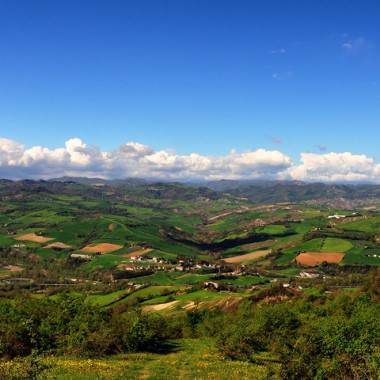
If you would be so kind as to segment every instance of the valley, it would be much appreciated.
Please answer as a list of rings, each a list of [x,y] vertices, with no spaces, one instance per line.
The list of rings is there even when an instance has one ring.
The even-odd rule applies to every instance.
[[[260,204],[209,188],[175,183],[87,184],[71,181],[3,181],[0,185],[0,294],[3,301],[28,297],[29,302],[48,302],[54,304],[63,297],[79,301],[85,306],[126,318],[135,312],[153,318],[157,315],[172,321],[198,316],[224,314],[233,315],[249,304],[279,305],[300,300],[322,299],[363,294],[364,288],[380,263],[380,210],[372,200],[370,209],[365,206],[349,209],[332,207],[324,203],[316,205],[306,201]],[[258,360],[256,370],[264,377],[268,370],[281,373],[275,354],[272,368],[267,367],[265,360]],[[55,373],[54,365],[61,360],[52,358],[47,360],[52,366],[45,374],[47,379]],[[181,332],[184,337],[194,339],[197,333]],[[69,376],[72,367],[58,369]],[[115,369],[112,378],[126,374]],[[230,374],[228,378],[238,378],[239,371]],[[215,351],[215,340],[208,343]],[[216,372],[214,378],[225,378]],[[177,333],[169,339],[173,343]]]

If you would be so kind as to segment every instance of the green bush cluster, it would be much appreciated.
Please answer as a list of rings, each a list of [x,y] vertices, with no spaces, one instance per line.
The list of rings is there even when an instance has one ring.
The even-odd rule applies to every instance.
[[[31,298],[21,298],[13,300],[0,300],[0,356],[11,358],[18,356],[25,356],[35,353],[52,353],[71,354],[81,356],[98,356],[123,352],[146,351],[158,350],[167,338],[167,322],[158,315],[143,315],[137,312],[125,313],[119,313],[86,303],[82,297],[63,294],[54,298],[35,299]]]
[[[206,336],[215,338],[217,347],[225,358],[265,363],[275,362],[280,365],[282,379],[378,379],[380,372],[380,326],[379,322],[380,308],[380,269],[373,272],[367,285],[362,293],[352,294],[326,295],[285,298],[279,287],[274,286],[266,291],[267,298],[258,297],[256,301],[248,300],[241,304],[238,310],[230,313],[214,310],[196,309],[187,313],[181,318],[175,318],[177,335],[183,337],[201,337]],[[169,321],[171,327],[175,321]]]
[[[380,269],[372,273],[367,285],[358,293],[334,295],[324,294],[290,297],[283,287],[273,286],[254,297],[247,298],[236,311],[225,312],[216,308],[211,310],[200,307],[184,313],[174,313],[163,318],[158,314],[144,314],[131,308],[121,309],[117,306],[106,308],[85,302],[85,297],[63,293],[41,298],[20,296],[9,299],[0,299],[0,358],[16,358],[21,373],[25,373],[22,378],[30,378],[42,370],[38,359],[40,354],[50,354],[84,356],[102,356],[124,352],[159,351],[169,348],[168,339],[207,337],[213,338],[220,353],[228,359],[256,362],[270,366],[274,363],[280,368],[282,379],[378,379],[380,371],[380,326],[378,319],[380,312]],[[0,377],[11,378],[9,374],[12,369],[6,360],[0,361]]]
[[[219,350],[226,357],[233,359],[256,361],[261,359],[263,354],[270,356],[281,364],[283,379],[326,379],[330,378],[351,379],[377,379],[380,368],[380,325],[377,320],[380,313],[380,304],[371,300],[368,296],[354,297],[340,296],[330,300],[308,300],[304,299],[274,304],[259,303],[254,306],[248,303],[242,306],[236,314],[198,316],[198,325],[192,329],[200,334],[208,331],[211,336],[215,336]]]

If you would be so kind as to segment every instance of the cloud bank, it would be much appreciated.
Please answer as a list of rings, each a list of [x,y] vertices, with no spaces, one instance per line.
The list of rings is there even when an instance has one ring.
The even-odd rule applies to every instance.
[[[371,158],[364,155],[356,155],[348,152],[344,153],[301,153],[299,163],[294,163],[290,157],[277,150],[258,149],[254,151],[242,152],[237,152],[233,150],[224,156],[207,156],[196,153],[183,155],[167,150],[155,150],[149,146],[134,142],[128,142],[111,151],[102,151],[98,148],[88,145],[78,138],[69,139],[62,148],[52,149],[40,146],[35,146],[28,148],[17,142],[6,138],[0,138],[0,178],[19,179],[25,178],[38,179],[46,179],[63,176],[82,176],[108,178],[123,178],[130,177],[153,178],[163,180],[207,180],[230,179],[288,179],[308,181],[341,182],[380,182],[380,166]]]

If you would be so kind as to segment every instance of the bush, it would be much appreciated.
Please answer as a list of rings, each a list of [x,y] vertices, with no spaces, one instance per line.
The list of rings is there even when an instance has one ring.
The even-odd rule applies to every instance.
[[[254,360],[261,351],[269,352],[282,363],[282,377],[288,379],[326,379],[330,378],[349,379],[376,379],[380,368],[380,326],[377,319],[380,314],[380,303],[371,301],[369,297],[364,295],[360,297],[341,296],[321,304],[305,300],[291,301],[284,303],[272,305],[260,303],[250,309],[245,306],[244,310],[226,319],[217,334],[217,345],[221,353],[225,356],[233,359],[248,360]]]
[[[29,355],[33,352],[40,353],[64,353],[82,356],[99,356],[127,351],[156,350],[163,344],[168,335],[166,321],[159,316],[135,314],[126,317],[122,314],[114,313],[110,310],[105,310],[97,306],[92,306],[86,303],[83,297],[77,297],[63,294],[55,299],[21,299],[15,302],[7,301],[0,301],[0,356],[10,358]]]
[[[160,349],[165,341],[168,337],[167,334],[168,328],[166,321],[160,316],[156,314],[148,315],[137,314],[131,318],[130,322],[126,324],[126,328],[122,335],[122,341],[124,346],[127,351],[135,352],[140,351],[156,351]]]
[[[226,357],[242,359],[245,360],[252,359],[254,354],[264,350],[271,350],[276,353],[280,348],[291,347],[294,338],[295,332],[299,325],[299,321],[295,314],[289,310],[287,304],[273,305],[260,306],[249,312],[245,311],[237,319],[236,316],[225,324],[219,333],[217,342],[220,350]]]

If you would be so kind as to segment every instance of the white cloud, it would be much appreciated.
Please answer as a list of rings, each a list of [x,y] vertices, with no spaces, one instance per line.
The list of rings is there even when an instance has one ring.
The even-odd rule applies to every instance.
[[[55,149],[39,146],[27,148],[17,142],[8,139],[0,138],[0,177],[13,179],[26,178],[49,178],[63,176],[86,176],[108,178],[140,177],[173,180],[202,179],[206,180],[229,179],[251,179],[255,178],[270,179],[293,179],[309,181],[349,182],[358,181],[369,181],[380,182],[380,166],[373,159],[363,155],[355,155],[351,153],[301,153],[299,163],[293,163],[290,157],[277,150],[258,149],[254,151],[242,152],[231,151],[223,156],[208,156],[195,153],[184,155],[178,154],[170,150],[155,150],[148,146],[135,142],[128,142],[111,151],[104,151],[88,145],[78,138],[69,139],[63,147]]]
[[[0,138],[0,166],[11,165],[15,164],[20,157],[21,157],[23,153],[24,147],[16,142],[5,138]]]
[[[65,175],[76,176],[97,176],[107,178],[140,177],[151,177],[165,179],[211,179],[234,178],[255,178],[266,177],[275,178],[291,166],[290,158],[278,151],[269,151],[261,149],[255,151],[240,153],[232,151],[227,155],[219,157],[206,156],[195,153],[184,155],[180,155],[168,150],[155,151],[151,147],[135,142],[129,142],[112,151],[104,152],[94,147],[89,146],[76,137],[67,141],[64,148],[51,149],[39,146],[35,146],[27,149],[22,145],[14,141],[6,139],[0,139],[0,177],[13,178],[48,178]]]
[[[342,182],[372,181],[376,182],[380,182],[380,165],[375,163],[373,159],[363,155],[355,155],[349,152],[341,153],[330,152],[325,154],[305,153],[301,153],[301,163],[289,169],[289,174],[293,179],[313,181]]]

